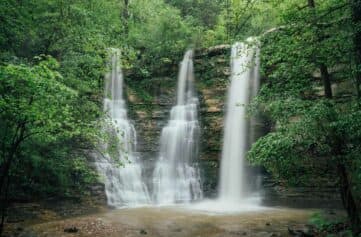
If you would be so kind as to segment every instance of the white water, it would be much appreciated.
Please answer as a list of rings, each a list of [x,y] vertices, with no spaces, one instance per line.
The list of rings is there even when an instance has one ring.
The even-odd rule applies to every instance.
[[[142,180],[141,165],[135,152],[136,146],[136,133],[133,125],[129,122],[122,93],[123,79],[121,70],[118,62],[119,51],[112,55],[112,70],[106,78],[107,83],[105,92],[104,109],[109,115],[113,129],[108,129],[110,134],[116,135],[121,142],[117,147],[118,158],[126,165],[118,168],[109,156],[99,158],[96,164],[100,174],[104,177],[105,187],[109,206],[137,206],[152,203],[163,205],[186,203],[178,207],[199,211],[214,213],[224,213],[243,212],[265,210],[259,205],[261,197],[254,195],[251,191],[245,170],[245,157],[248,149],[255,136],[252,129],[253,119],[247,118],[246,107],[259,88],[259,48],[245,43],[237,43],[232,46],[231,59],[231,83],[229,88],[225,119],[224,136],[220,174],[218,200],[207,200],[189,205],[190,201],[203,199],[199,169],[197,164],[199,135],[200,129],[197,116],[199,102],[194,93],[193,85],[194,77],[193,72],[192,51],[187,51],[181,63],[178,77],[177,96],[177,104],[171,109],[170,116],[167,126],[162,129],[160,154],[155,166],[152,178],[152,202],[150,199],[146,185]]]
[[[187,51],[181,63],[178,77],[177,98],[177,105],[171,108],[170,117],[167,126],[163,128],[161,136],[161,141],[160,155],[154,169],[153,178],[153,196],[156,204],[171,204],[190,201],[202,198],[202,194],[199,170],[196,161],[198,154],[198,147],[200,128],[197,118],[198,100],[194,95],[193,88],[193,82],[194,78],[193,71],[192,51]]]
[[[109,123],[106,130],[112,141],[110,144],[104,144],[105,151],[113,145],[115,149],[115,160],[107,153],[103,156],[98,157],[95,163],[98,171],[104,182],[108,205],[116,207],[127,206],[136,206],[150,203],[150,199],[148,193],[147,188],[142,179],[142,168],[139,159],[136,155],[136,132],[132,123],[128,120],[126,106],[123,96],[123,77],[119,62],[120,54],[118,50],[112,50],[111,61],[111,72],[107,74],[105,78],[106,82],[104,104],[104,110],[109,117]],[[120,161],[124,166],[117,165]]]
[[[232,46],[231,57],[231,83],[228,92],[228,98],[224,126],[224,136],[220,174],[219,193],[219,201],[226,203],[244,203],[251,195],[250,188],[248,184],[251,180],[247,180],[245,165],[245,157],[250,144],[250,139],[253,135],[250,128],[251,122],[246,113],[247,109],[246,107],[249,103],[251,98],[257,93],[259,85],[259,48],[245,43],[236,43]]]

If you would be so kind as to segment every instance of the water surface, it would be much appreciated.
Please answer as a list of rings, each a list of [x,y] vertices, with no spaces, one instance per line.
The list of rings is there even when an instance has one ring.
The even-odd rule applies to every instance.
[[[288,208],[267,208],[249,211],[228,213],[199,211],[188,206],[180,206],[156,207],[125,208],[98,214],[39,224],[31,228],[41,236],[68,236],[68,233],[64,233],[64,229],[74,226],[78,229],[78,233],[71,233],[72,236],[148,236],[160,237],[177,236],[181,237],[202,236],[206,237],[249,236],[288,236],[288,226],[301,225],[307,222],[309,218],[315,210],[309,209],[305,210]]]

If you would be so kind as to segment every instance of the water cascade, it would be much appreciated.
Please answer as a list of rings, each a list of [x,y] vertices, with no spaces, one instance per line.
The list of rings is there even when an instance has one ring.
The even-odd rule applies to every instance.
[[[177,94],[177,104],[172,107],[169,120],[167,126],[163,128],[161,135],[161,140],[160,155],[154,169],[153,180],[153,189],[154,201],[158,204],[168,204],[186,202],[202,198],[202,194],[199,170],[196,161],[198,154],[198,147],[200,128],[197,118],[198,100],[195,96],[193,86],[194,74],[193,70],[192,51],[190,50],[185,53],[183,60],[180,65],[180,69],[178,77]]]
[[[112,141],[107,144],[103,144],[104,150],[111,150],[114,155],[110,156],[108,151],[104,156],[98,156],[95,164],[104,182],[108,205],[117,207],[124,206],[135,206],[149,203],[150,201],[146,185],[142,180],[142,169],[140,161],[136,154],[136,132],[132,123],[128,120],[126,106],[123,96],[123,75],[119,63],[120,51],[115,49],[111,51],[111,72],[107,73],[105,79],[106,83],[105,87],[104,106],[104,110],[109,117],[108,121],[109,123],[105,128],[109,136]]]
[[[259,86],[259,48],[251,44],[256,42],[250,39],[248,43],[236,43],[232,46],[231,55],[231,83],[228,92],[228,99],[226,107],[226,112],[224,124],[224,136],[220,174],[219,191],[219,200],[226,202],[234,202],[239,203],[246,198],[248,198],[250,193],[249,181],[247,178],[245,167],[245,157],[251,142],[251,137],[254,137],[251,126],[252,120],[246,116],[246,107],[249,103],[251,98],[257,93]]]

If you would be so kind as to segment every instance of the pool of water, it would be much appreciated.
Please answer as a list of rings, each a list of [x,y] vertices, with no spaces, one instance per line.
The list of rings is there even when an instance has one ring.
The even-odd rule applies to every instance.
[[[201,236],[208,237],[249,236],[288,236],[288,227],[306,224],[316,209],[299,209],[289,208],[252,206],[247,204],[241,205],[234,205],[232,210],[232,204],[229,202],[227,208],[221,211],[220,206],[224,204],[213,201],[207,201],[190,205],[159,206],[128,208],[113,210],[102,213],[38,224],[31,226],[32,230],[36,232],[39,236],[68,236],[69,234],[64,232],[64,229],[76,226],[77,232],[70,235],[74,236],[124,236],[128,237],[139,236],[170,237],[168,236],[183,237]]]

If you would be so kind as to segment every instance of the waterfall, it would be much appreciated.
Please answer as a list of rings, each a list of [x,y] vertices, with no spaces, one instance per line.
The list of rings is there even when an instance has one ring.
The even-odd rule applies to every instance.
[[[104,156],[98,156],[95,163],[98,171],[104,182],[108,205],[116,207],[123,206],[132,206],[149,203],[150,200],[146,186],[142,179],[142,167],[136,152],[136,132],[132,123],[128,120],[126,106],[123,96],[123,76],[119,61],[120,54],[119,50],[112,49],[111,52],[111,71],[105,76],[106,86],[105,84],[104,110],[108,117],[108,123],[105,129],[111,140],[108,144],[102,144],[103,148],[108,151]]]
[[[249,119],[246,114],[246,107],[249,103],[251,98],[257,93],[259,86],[259,47],[250,44],[255,43],[255,40],[249,38],[248,43],[236,43],[232,46],[231,57],[231,83],[228,92],[228,98],[224,126],[224,137],[220,172],[219,195],[219,199],[223,201],[234,202],[240,202],[249,196],[250,189],[249,185],[250,181],[247,178],[245,167],[245,157],[251,142],[249,137],[254,137],[251,127],[252,119]]]
[[[202,198],[202,193],[198,165],[195,163],[198,155],[198,146],[200,130],[199,124],[197,118],[199,100],[195,97],[193,85],[194,77],[192,56],[193,52],[190,50],[185,53],[183,60],[180,65],[180,69],[178,77],[177,96],[177,104],[171,108],[170,119],[166,127],[162,129],[160,144],[161,142],[160,154],[153,173],[153,191],[154,199],[157,204],[169,204],[181,202],[187,202]]]

